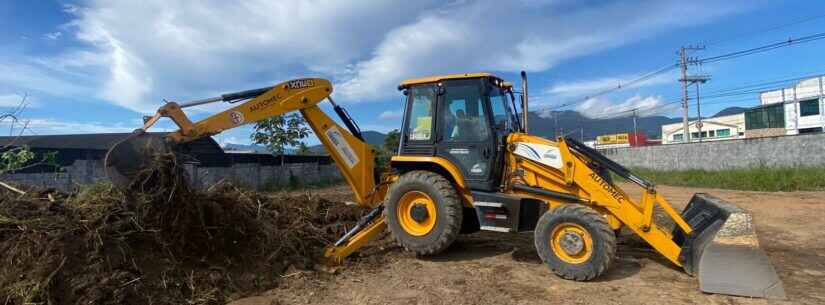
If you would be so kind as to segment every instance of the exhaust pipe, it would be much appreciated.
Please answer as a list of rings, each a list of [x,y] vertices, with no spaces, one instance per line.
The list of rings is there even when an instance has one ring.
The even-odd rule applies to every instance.
[[[527,77],[526,72],[522,70],[521,72],[522,92],[522,102],[523,118],[522,122],[523,126],[523,133],[529,133],[528,130],[528,90]]]

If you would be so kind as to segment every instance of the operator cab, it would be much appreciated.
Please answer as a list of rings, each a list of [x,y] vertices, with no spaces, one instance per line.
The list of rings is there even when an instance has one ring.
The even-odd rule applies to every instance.
[[[484,73],[437,76],[403,81],[399,87],[407,97],[405,107],[399,152],[400,156],[435,156],[443,158],[459,167],[465,180],[472,190],[495,191],[500,184],[503,167],[506,138],[510,133],[519,131],[518,117],[514,112],[515,105],[512,90],[512,85],[491,74]]]

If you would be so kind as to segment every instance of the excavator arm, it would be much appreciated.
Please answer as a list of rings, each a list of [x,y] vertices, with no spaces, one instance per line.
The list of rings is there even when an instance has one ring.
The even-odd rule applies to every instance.
[[[375,173],[374,150],[361,139],[360,132],[343,109],[334,103],[330,97],[332,85],[328,80],[317,78],[306,78],[288,81],[269,87],[222,95],[218,97],[182,103],[168,102],[157,111],[155,115],[145,120],[144,126],[122,141],[114,145],[107,154],[105,164],[107,174],[115,184],[126,188],[139,170],[148,166],[154,154],[173,151],[176,145],[186,143],[246,124],[257,122],[271,117],[295,111],[299,111],[332,158],[353,191],[355,200],[361,206],[374,209],[343,237],[326,251],[326,256],[338,262],[383,231],[386,226],[381,211],[381,204],[387,190],[387,180],[379,184]],[[247,101],[197,122],[192,122],[183,111],[184,108],[216,102],[236,103],[243,100]],[[180,129],[163,136],[146,133],[162,117],[170,118]],[[343,128],[324,113],[318,105],[326,98],[332,103],[336,112],[347,127]]]

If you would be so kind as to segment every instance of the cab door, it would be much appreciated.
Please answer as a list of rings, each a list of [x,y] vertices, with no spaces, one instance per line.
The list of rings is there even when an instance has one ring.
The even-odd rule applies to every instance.
[[[463,79],[443,81],[439,90],[435,154],[450,161],[461,169],[465,181],[473,190],[495,191],[497,184],[495,165],[497,151],[495,146],[496,140],[491,125],[490,106],[484,91],[485,79]]]

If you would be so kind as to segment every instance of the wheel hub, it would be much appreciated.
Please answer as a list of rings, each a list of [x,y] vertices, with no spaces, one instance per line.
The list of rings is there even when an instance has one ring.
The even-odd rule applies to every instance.
[[[397,203],[396,216],[399,224],[406,233],[413,236],[423,236],[429,234],[435,226],[438,217],[435,203],[430,196],[423,192],[419,191],[409,191],[402,196]]]
[[[415,221],[419,223],[421,223],[425,221],[429,216],[429,212],[428,214],[427,207],[423,204],[417,203],[416,202],[411,209],[410,213],[410,217]]]
[[[569,255],[577,255],[581,253],[584,249],[584,242],[583,238],[579,235],[573,232],[567,232],[562,235],[560,242],[560,247]]]

